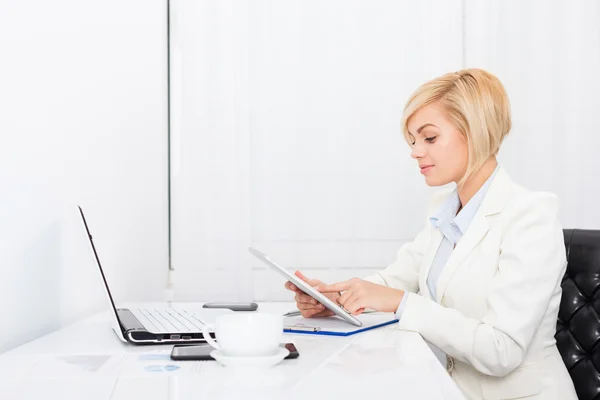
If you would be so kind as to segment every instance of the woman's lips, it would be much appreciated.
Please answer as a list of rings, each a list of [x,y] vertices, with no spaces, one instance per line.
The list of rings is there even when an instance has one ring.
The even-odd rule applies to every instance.
[[[420,169],[421,174],[427,174],[433,167],[433,165],[423,165],[425,166],[421,166]]]

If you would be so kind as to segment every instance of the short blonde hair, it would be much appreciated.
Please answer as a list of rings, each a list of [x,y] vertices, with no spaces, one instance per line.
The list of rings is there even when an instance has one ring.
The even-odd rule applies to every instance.
[[[509,99],[503,86],[497,77],[481,69],[465,69],[460,71],[449,73],[428,82],[419,87],[410,97],[404,109],[402,127],[405,138],[409,144],[414,143],[414,138],[408,131],[408,120],[418,111],[425,106],[434,102],[439,102],[446,112],[449,118],[466,139],[468,147],[468,161],[466,173],[458,185],[462,185],[470,175],[480,169],[488,158],[497,154],[502,142],[511,129],[511,116]]]

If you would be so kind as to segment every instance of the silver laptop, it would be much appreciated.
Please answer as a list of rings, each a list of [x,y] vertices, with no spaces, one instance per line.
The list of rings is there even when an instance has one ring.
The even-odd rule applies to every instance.
[[[205,342],[202,332],[204,324],[214,324],[216,316],[233,312],[227,309],[206,309],[190,310],[174,308],[154,308],[138,309],[116,308],[87,223],[82,208],[78,207],[80,212],[106,291],[115,318],[113,322],[113,329],[121,340],[135,344],[177,344],[184,343]]]

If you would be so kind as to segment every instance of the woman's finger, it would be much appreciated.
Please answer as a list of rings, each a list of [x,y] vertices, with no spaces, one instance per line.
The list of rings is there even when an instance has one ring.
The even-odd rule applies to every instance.
[[[312,305],[314,304],[301,303],[297,303],[296,305],[299,310],[302,311],[307,311],[311,310],[320,311],[324,310],[324,306],[323,306],[320,304]]]
[[[335,314],[329,310],[325,308],[320,308],[322,309],[316,309],[300,310],[302,316],[306,318],[319,317],[327,317]]]
[[[301,292],[297,292],[295,296],[295,298],[296,302],[301,303],[311,304],[315,305],[318,304],[318,301],[317,301],[311,297]]]
[[[323,309],[325,310],[316,313],[311,316],[317,318],[328,317],[334,315],[334,313],[328,309]]]
[[[343,300],[340,296],[340,299],[338,299],[338,303],[346,310],[349,311],[348,307],[359,298],[357,294],[351,290],[346,292],[341,296],[346,296]]]
[[[319,302],[315,300],[308,296],[298,293],[295,295],[295,299],[297,304],[301,304],[313,306],[316,306],[320,304]]]
[[[318,304],[318,301],[306,294],[302,293],[298,293],[297,296],[298,301],[299,301],[312,304]]]
[[[349,280],[347,281],[346,281],[329,285],[320,285],[316,288],[322,293],[333,292],[340,292],[348,290],[354,284],[354,280]]]
[[[353,290],[348,290],[344,292],[337,301],[340,305],[344,306],[348,300],[352,297],[354,293]]]
[[[310,318],[316,316],[321,311],[317,310],[312,310],[312,309],[310,310],[300,310],[301,314],[304,318]]]
[[[324,283],[321,281],[316,279],[312,279],[307,277],[299,271],[295,271],[295,275],[299,277],[301,279],[306,282],[313,287],[321,285]]]
[[[362,305],[362,301],[358,296],[354,296],[349,299],[344,307],[345,309],[353,315],[357,315],[361,313],[362,311],[360,312],[358,311],[362,309],[364,312],[364,306]]]

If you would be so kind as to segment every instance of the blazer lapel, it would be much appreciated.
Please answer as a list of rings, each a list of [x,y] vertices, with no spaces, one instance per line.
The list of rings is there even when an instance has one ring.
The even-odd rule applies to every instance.
[[[432,237],[429,242],[429,246],[425,255],[422,262],[423,272],[420,276],[420,281],[421,295],[431,299],[429,288],[427,284],[427,278],[433,262],[434,258],[443,239],[443,235],[436,229],[432,229]]]
[[[456,245],[441,273],[437,283],[436,301],[440,303],[452,277],[464,260],[473,250],[479,243],[488,231],[490,226],[489,217],[500,212],[505,206],[508,201],[512,187],[512,183],[508,175],[502,167],[501,167],[490,186],[486,195],[470,226]]]
[[[489,229],[489,224],[486,217],[478,212],[471,224],[452,252],[438,279],[436,295],[436,301],[440,303],[447,286],[453,274],[459,267],[465,258],[475,247],[482,239]]]

